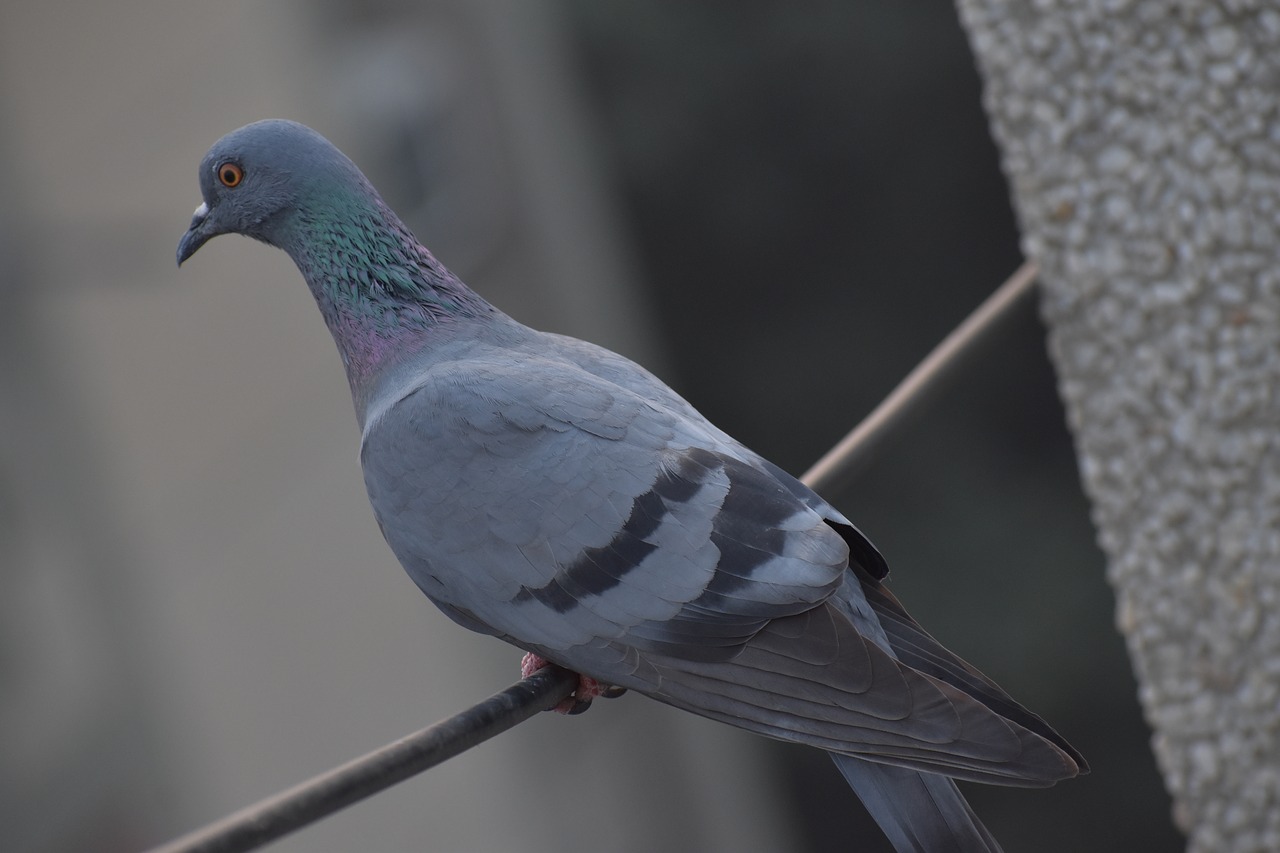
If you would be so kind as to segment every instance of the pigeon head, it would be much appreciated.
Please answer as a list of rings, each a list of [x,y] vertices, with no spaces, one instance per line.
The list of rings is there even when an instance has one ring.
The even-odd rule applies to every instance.
[[[189,228],[178,245],[177,259],[180,266],[208,240],[221,234],[234,233],[254,238],[293,253],[299,222],[319,218],[348,202],[359,200],[366,204],[377,195],[356,166],[324,137],[304,125],[284,120],[264,120],[247,125],[224,136],[213,145],[201,162],[199,176],[203,203],[196,209]]]
[[[387,205],[357,167],[324,137],[302,125],[281,119],[256,122],[229,133],[213,145],[200,164],[199,179],[203,198],[176,250],[179,266],[212,237],[230,233],[246,235],[286,251],[298,266],[341,350],[356,397],[380,370],[413,349],[417,342],[462,319],[497,316],[497,311],[437,261]]]

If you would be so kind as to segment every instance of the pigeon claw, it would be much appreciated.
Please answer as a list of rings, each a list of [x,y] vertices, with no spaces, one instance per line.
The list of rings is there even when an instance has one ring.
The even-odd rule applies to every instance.
[[[589,708],[593,700],[598,697],[615,698],[626,692],[625,688],[610,685],[584,675],[578,674],[578,686],[572,694],[551,709],[560,714],[571,715],[581,714]],[[521,677],[526,678],[551,663],[537,654],[527,653],[521,661]]]

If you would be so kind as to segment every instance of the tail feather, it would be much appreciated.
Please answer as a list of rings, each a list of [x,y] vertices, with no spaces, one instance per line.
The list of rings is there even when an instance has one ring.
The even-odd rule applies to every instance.
[[[833,760],[852,788],[899,853],[999,853],[1001,847],[969,806],[951,778],[933,773],[924,773],[896,766],[875,763],[844,755],[832,754]]]
[[[1037,734],[1063,751],[1075,762],[1080,774],[1089,773],[1088,765],[1082,755],[1040,717],[1023,707],[989,678],[939,643],[910,616],[887,586],[860,575],[862,590],[885,632],[896,657],[910,667],[952,685],[981,702],[997,714]]]

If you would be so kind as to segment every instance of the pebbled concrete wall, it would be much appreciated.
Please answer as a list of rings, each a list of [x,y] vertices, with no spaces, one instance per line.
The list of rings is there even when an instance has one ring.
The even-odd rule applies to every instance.
[[[1175,800],[1174,817],[1196,851],[1280,850],[1280,396],[1280,45],[1280,12],[1261,2],[1102,2],[957,0],[985,81],[985,101],[1023,228],[1025,252],[1041,264],[1044,314],[1088,494],[1118,600],[1117,621],[1128,642],[1161,769]]]

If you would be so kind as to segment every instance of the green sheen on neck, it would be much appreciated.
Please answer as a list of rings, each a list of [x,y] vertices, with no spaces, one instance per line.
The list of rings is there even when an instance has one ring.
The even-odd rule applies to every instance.
[[[413,235],[367,183],[327,194],[324,199],[297,207],[277,231],[281,247],[289,253],[302,272],[342,354],[354,390],[396,354],[421,345],[434,329],[455,320],[493,315],[497,311],[443,266]]]

